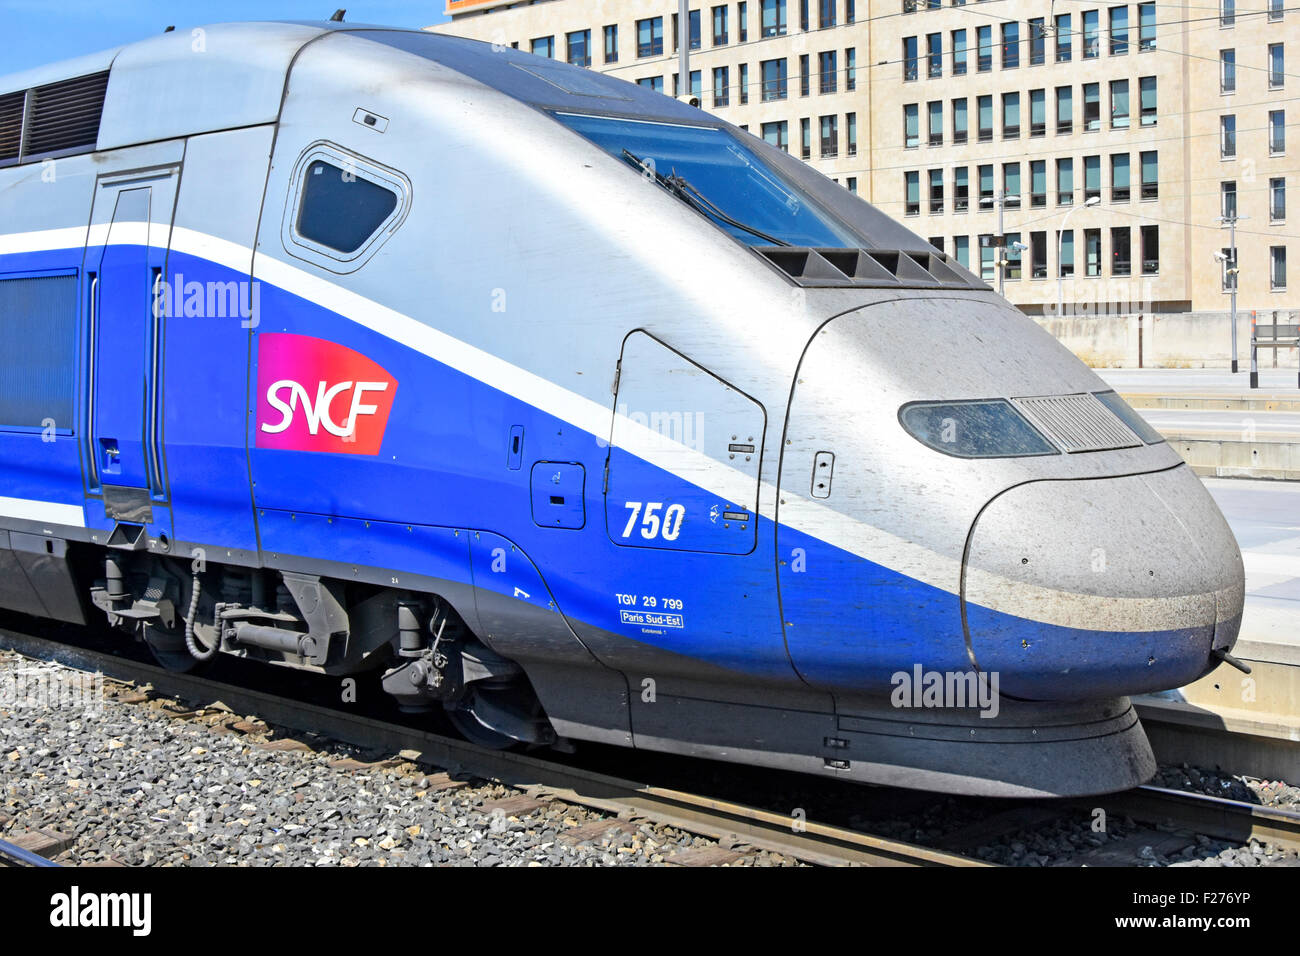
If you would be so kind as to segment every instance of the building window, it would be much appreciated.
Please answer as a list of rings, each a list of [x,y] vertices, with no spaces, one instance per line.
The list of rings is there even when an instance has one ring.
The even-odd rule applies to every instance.
[[[846,156],[854,158],[857,154],[857,133],[856,112],[850,112],[846,114]]]
[[[1029,97],[1030,109],[1030,137],[1040,137],[1045,136],[1046,128],[1046,105],[1045,90],[1039,89],[1030,91]]]
[[[1096,131],[1100,129],[1100,85],[1096,83],[1083,84],[1083,119],[1085,131]]]
[[[729,67],[718,67],[713,70],[713,103],[715,107],[725,107],[729,105]]]
[[[1286,182],[1284,177],[1270,178],[1269,187],[1270,199],[1269,210],[1270,222],[1283,222],[1286,218]]]
[[[1110,104],[1111,108],[1110,125],[1112,129],[1125,129],[1130,127],[1129,87],[1129,80],[1115,80],[1110,82]]]
[[[1011,281],[1021,279],[1022,271],[1022,261],[1021,252],[1016,246],[1020,241],[1020,233],[1016,232],[1006,233],[1005,240],[1005,258],[1006,280]]]
[[[980,279],[991,282],[996,276],[996,248],[993,244],[994,237],[990,234],[983,234],[979,236],[980,246]]]
[[[809,30],[809,0],[799,0],[799,27],[801,31],[806,32]]]
[[[617,25],[608,25],[603,28],[604,58],[604,63],[609,64],[618,62],[618,29]]]
[[[1235,23],[1235,0],[1220,0],[1220,25],[1223,27],[1232,27]]]
[[[1140,227],[1142,263],[1142,274],[1147,275],[1154,275],[1159,273],[1159,234],[1157,225],[1145,225]]]
[[[827,29],[836,25],[836,0],[820,0],[819,7],[819,25],[821,29]]]
[[[1121,227],[1112,227],[1110,231],[1112,258],[1111,275],[1116,276],[1131,276],[1131,229],[1127,226]]]
[[[964,28],[952,31],[951,38],[952,76],[966,75],[967,71],[967,32]]]
[[[761,128],[761,134],[763,139],[770,144],[788,152],[788,125],[786,121],[762,123]]]
[[[1281,42],[1268,45],[1269,71],[1268,85],[1270,89],[1283,88],[1285,75],[1284,66],[1284,46]]]
[[[1221,183],[1221,210],[1220,215],[1225,219],[1235,219],[1237,215],[1237,194],[1235,181],[1226,181]]]
[[[787,63],[785,57],[761,62],[760,66],[762,79],[762,101],[767,102],[786,99],[787,95]]]
[[[1020,96],[1018,92],[1002,93],[1003,131],[1003,139],[1014,139],[1019,138],[1021,122],[1020,113]]]
[[[1153,200],[1158,199],[1159,192],[1158,169],[1158,151],[1147,151],[1140,154],[1141,177],[1141,199],[1146,200]]]
[[[1085,258],[1085,274],[1089,277],[1095,277],[1101,275],[1101,229],[1084,229]]]
[[[1279,21],[1283,19],[1284,8],[1284,4],[1283,0],[1268,0],[1268,20],[1273,21]]]
[[[970,269],[969,236],[963,235],[954,237],[953,245],[955,258],[962,267]]]
[[[740,105],[746,105],[749,101],[749,64],[745,63],[739,65],[739,99]]]
[[[805,97],[810,95],[810,55],[804,54],[799,57],[800,71],[800,96]]]
[[[928,240],[929,244],[938,251],[942,253],[944,249],[944,239],[941,237],[930,237]]]
[[[785,35],[787,31],[786,8],[786,0],[761,0],[761,36],[765,38]]]
[[[566,36],[567,54],[567,62],[574,66],[587,67],[591,66],[590,45],[590,30],[568,32]]]
[[[1073,230],[1066,230],[1058,233],[1059,254],[1058,269],[1058,276],[1063,277],[1072,277],[1074,273],[1074,235]]]
[[[835,158],[838,154],[838,120],[836,115],[820,116],[820,146],[821,158]]]
[[[701,19],[700,10],[688,11],[689,49],[693,51],[701,49]],[[679,45],[679,15],[675,13],[672,16],[672,27],[673,53],[677,52]]]
[[[1221,134],[1221,158],[1233,158],[1236,154],[1236,128],[1235,115],[1223,115],[1220,120]]]
[[[1085,11],[1082,15],[1083,22],[1082,57],[1085,59],[1098,57],[1100,52],[1099,33],[1099,10]]]
[[[1269,149],[1271,155],[1282,155],[1285,151],[1285,110],[1274,110],[1269,112]]]
[[[968,140],[968,111],[966,98],[952,100],[953,144],[965,144]]]
[[[979,165],[978,170],[979,205],[978,211],[990,211],[993,207],[994,195],[994,167],[990,165]]]
[[[741,2],[737,4],[738,41],[742,43],[747,42],[748,38],[748,18],[747,14],[748,6],[747,2]]]
[[[1055,17],[1055,53],[1056,63],[1069,62],[1072,57],[1072,45],[1073,33],[1071,25],[1071,14],[1060,14]]]
[[[977,72],[991,72],[993,63],[993,35],[991,26],[978,26],[977,31]]]
[[[554,37],[552,36],[531,39],[530,47],[531,52],[535,55],[551,58],[554,58]]]
[[[1221,93],[1234,92],[1236,87],[1235,49],[1222,49],[1220,53],[1220,59]]]
[[[1036,18],[1028,21],[1029,31],[1029,59],[1030,65],[1041,65],[1045,63],[1046,47],[1046,27],[1044,18]]]
[[[1042,279],[1047,277],[1048,273],[1047,232],[1031,232],[1030,237],[1031,259],[1031,279]]]
[[[800,121],[800,154],[802,159],[807,160],[811,158],[811,122],[809,118],[802,118]]]
[[[819,70],[820,74],[819,85],[820,94],[836,93],[838,86],[838,76],[837,55],[836,51],[828,51],[819,54]]]
[[[852,24],[856,22],[855,0],[845,0],[845,24]]]
[[[1109,49],[1110,55],[1125,55],[1128,51],[1128,7],[1126,6],[1110,7],[1109,12],[1110,40]]]
[[[993,138],[993,98],[990,94],[978,97],[977,104],[978,142],[991,142]]]
[[[1003,202],[1007,208],[1017,208],[1021,205],[1020,186],[1020,163],[1016,162],[1003,164]]]
[[[905,215],[910,216],[919,215],[920,207],[920,183],[918,171],[906,171],[905,176]]]
[[[942,76],[942,34],[938,33],[927,34],[927,77],[932,78],[938,78]]]
[[[1221,250],[1221,290],[1227,292],[1236,290],[1238,285],[1238,272],[1234,250],[1228,246]]]
[[[637,36],[638,40],[637,55],[640,58],[662,55],[663,51],[663,17],[655,17],[637,21]]]
[[[712,45],[716,47],[726,45],[728,41],[728,9],[726,5],[712,7]]]
[[[1084,196],[1085,202],[1094,198],[1101,199],[1101,156],[1084,156]]]
[[[1057,200],[1059,206],[1068,206],[1073,204],[1074,193],[1073,178],[1073,158],[1058,158],[1056,162],[1057,188],[1058,195]]]
[[[641,78],[636,81],[638,85],[661,93],[664,91],[663,79],[662,75],[656,76]]]
[[[1138,4],[1139,20],[1139,52],[1156,49],[1156,4],[1152,2]]]
[[[1270,251],[1270,288],[1274,291],[1286,290],[1286,246],[1271,246]]]
[[[1001,24],[1001,45],[1002,69],[1008,69],[1019,68],[1019,22],[1010,22]]]
[[[943,169],[934,169],[929,171],[929,213],[934,214],[942,214],[944,210],[944,196]]]
[[[1047,204],[1047,165],[1045,160],[1035,160],[1030,162],[1030,195],[1032,208],[1044,208]]]
[[[943,126],[942,101],[932,101],[927,104],[928,120],[928,143],[932,146],[943,145]]]
[[[966,212],[969,208],[969,190],[968,167],[962,166],[954,169],[953,187],[955,212]]]
[[[1157,99],[1157,76],[1139,78],[1140,102],[1140,122],[1143,127],[1157,125],[1158,116]]]
[[[918,40],[917,36],[903,37],[903,77],[905,81],[912,81],[918,79]]]
[[[1072,133],[1072,88],[1068,86],[1056,87],[1057,121],[1057,135],[1063,135]]]
[[[856,48],[849,48],[845,50],[845,90],[852,93],[856,88]]]
[[[846,189],[852,194],[857,195],[857,177],[851,176],[846,178]]]
[[[1117,203],[1127,203],[1130,198],[1131,181],[1130,174],[1130,157],[1128,153],[1111,155],[1111,201]]]
[[[905,104],[904,109],[905,131],[905,148],[913,148],[919,146],[919,104]]]

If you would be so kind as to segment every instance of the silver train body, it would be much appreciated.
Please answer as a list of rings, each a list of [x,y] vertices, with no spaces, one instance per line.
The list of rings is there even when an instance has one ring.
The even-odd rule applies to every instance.
[[[0,94],[23,94],[28,124],[41,91],[107,72],[97,137],[0,159],[0,320],[9,279],[64,278],[70,297],[68,374],[51,442],[24,420],[0,430],[4,606],[76,621],[100,610],[178,664],[219,651],[338,675],[383,668],[384,686],[407,704],[439,703],[486,736],[508,741],[592,740],[902,786],[1009,795],[1117,790],[1149,779],[1155,764],[1128,695],[1178,686],[1207,673],[1235,641],[1244,600],[1241,554],[1221,514],[1192,471],[1091,370],[963,267],[804,164],[707,114],[633,85],[510,50],[429,34],[338,24],[234,24],[156,39],[0,81]],[[349,249],[347,216],[310,223],[314,175],[358,178],[383,213]],[[239,311],[210,315],[212,283],[249,283]],[[425,633],[450,620],[459,636],[438,649]],[[151,282],[121,281],[131,268],[153,269]]]

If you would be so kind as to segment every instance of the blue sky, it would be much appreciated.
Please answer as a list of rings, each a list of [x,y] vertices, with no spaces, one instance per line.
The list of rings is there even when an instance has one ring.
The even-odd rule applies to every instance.
[[[270,19],[325,20],[339,7],[347,8],[347,22],[421,27],[444,21],[442,0],[359,0],[353,3],[346,0],[220,0],[191,0],[164,2],[145,0],[0,0],[0,75],[120,45],[160,33],[170,24],[179,30],[210,23]]]

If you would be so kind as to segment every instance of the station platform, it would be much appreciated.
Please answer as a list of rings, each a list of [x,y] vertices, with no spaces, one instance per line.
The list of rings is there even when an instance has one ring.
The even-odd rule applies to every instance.
[[[1300,480],[1300,389],[1295,368],[1261,368],[1258,389],[1249,389],[1249,371],[1234,373],[1220,369],[1097,369],[1097,373],[1162,433],[1199,475],[1208,476]]]

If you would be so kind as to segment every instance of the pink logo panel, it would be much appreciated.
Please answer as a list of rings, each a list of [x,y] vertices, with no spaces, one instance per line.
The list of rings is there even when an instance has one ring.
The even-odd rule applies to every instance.
[[[366,455],[377,455],[380,449],[398,383],[386,370],[360,353],[330,341],[296,334],[270,333],[258,335],[258,396],[255,445],[260,448]]]

